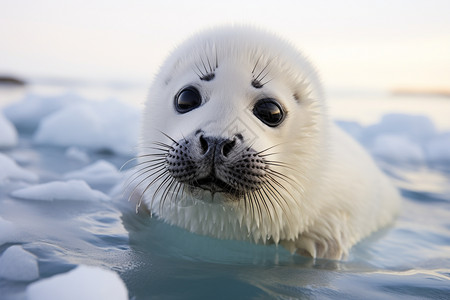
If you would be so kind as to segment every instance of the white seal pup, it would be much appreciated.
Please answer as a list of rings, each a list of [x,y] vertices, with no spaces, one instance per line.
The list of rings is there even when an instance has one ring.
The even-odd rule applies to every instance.
[[[195,233],[223,239],[251,240],[258,243],[278,243],[293,252],[312,257],[338,259],[345,257],[352,245],[379,228],[390,223],[398,211],[400,200],[398,192],[359,144],[335,125],[329,118],[323,93],[315,71],[303,56],[287,42],[266,32],[250,28],[231,27],[211,30],[196,35],[177,48],[163,64],[150,89],[143,117],[139,163],[131,180],[136,187],[133,192],[139,195],[150,211],[165,221]]]

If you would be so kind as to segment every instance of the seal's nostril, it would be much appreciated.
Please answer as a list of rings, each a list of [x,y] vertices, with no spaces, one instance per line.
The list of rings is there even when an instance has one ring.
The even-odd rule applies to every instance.
[[[224,157],[227,157],[230,152],[234,147],[236,143],[235,140],[229,140],[231,141],[226,141],[223,145],[222,149],[222,153]]]
[[[209,146],[207,141],[203,136],[202,134],[199,138],[201,147],[203,152],[202,154],[205,154],[208,150],[208,148]]]

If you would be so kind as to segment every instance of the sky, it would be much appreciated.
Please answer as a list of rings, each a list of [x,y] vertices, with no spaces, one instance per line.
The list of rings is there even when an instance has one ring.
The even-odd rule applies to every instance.
[[[93,81],[107,81],[150,82],[165,57],[178,44],[196,32],[219,25],[238,24],[253,25],[273,32],[285,38],[301,49],[318,69],[325,85],[337,88],[366,89],[424,88],[450,90],[450,1],[442,0],[419,1],[415,0],[376,1],[354,0],[330,1],[287,1],[283,0],[259,1],[205,1],[201,0],[179,1],[161,1],[113,0],[95,1],[73,0],[0,0],[0,74],[10,74],[32,78],[60,78]]]

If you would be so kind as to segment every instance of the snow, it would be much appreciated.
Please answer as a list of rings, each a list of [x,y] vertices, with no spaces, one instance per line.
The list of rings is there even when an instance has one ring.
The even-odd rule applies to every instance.
[[[35,174],[17,165],[16,162],[6,155],[1,153],[0,154],[0,186],[11,180],[23,181],[30,182],[37,182],[39,177]]]
[[[19,231],[12,222],[8,221],[4,219],[0,216],[0,246],[7,243],[11,243],[20,242],[21,240],[20,236]]]
[[[0,257],[0,278],[2,278],[13,281],[31,281],[35,280],[39,278],[39,272],[37,260],[37,257],[31,253],[23,249],[22,246],[15,245],[6,249]]]
[[[4,148],[8,148],[16,146],[18,142],[18,135],[16,130],[12,123],[4,117],[3,113],[0,110],[0,149]]]
[[[100,151],[106,150],[121,154],[129,154],[134,152],[137,143],[139,127],[139,111],[135,108],[118,101],[112,100],[107,101],[77,104],[68,106],[46,117],[41,121],[37,130],[34,136],[34,141],[39,144],[68,147],[75,146],[91,150]]]
[[[51,278],[41,280],[32,284],[27,287],[26,294],[28,300],[39,300],[43,299],[50,300],[58,300],[62,299],[69,300],[80,300],[78,299],[91,300],[105,299],[114,300],[128,300],[128,292],[124,283],[117,273],[109,270],[105,270],[100,268],[81,265],[69,272],[51,277]]]
[[[61,181],[55,181],[31,186],[13,191],[11,194],[14,197],[29,200],[54,201],[106,201],[110,200],[110,197],[99,191],[91,189],[85,181],[79,180],[70,180],[65,182]]]
[[[67,180],[70,179],[81,179],[85,181],[90,185],[107,184],[114,185],[120,180],[122,176],[114,165],[104,160],[100,160],[82,169],[65,174],[63,178]]]

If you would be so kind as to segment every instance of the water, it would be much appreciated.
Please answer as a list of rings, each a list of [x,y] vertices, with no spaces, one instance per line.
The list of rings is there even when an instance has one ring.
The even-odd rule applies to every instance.
[[[391,227],[383,229],[353,247],[346,261],[314,260],[290,254],[281,247],[253,245],[245,242],[217,240],[188,233],[180,229],[169,226],[143,212],[136,214],[134,206],[119,196],[108,202],[56,202],[21,200],[12,198],[9,193],[24,184],[15,182],[0,188],[0,216],[14,223],[24,235],[20,244],[39,258],[40,279],[67,271],[80,264],[99,266],[117,271],[126,284],[131,299],[365,299],[450,299],[450,163],[429,164],[419,163],[399,164],[395,162],[378,159],[379,163],[401,189],[404,199],[401,215]],[[22,135],[19,146],[2,152],[12,157],[26,157],[26,168],[38,174],[41,182],[60,179],[63,174],[84,167],[86,163],[67,159],[64,148],[37,146],[31,143],[30,136]],[[27,284],[0,279],[0,293],[2,299],[24,299]],[[130,157],[102,153],[88,152],[91,162],[104,159],[119,167]],[[106,193],[111,192],[111,185],[92,186]],[[12,244],[0,245],[1,253]]]

